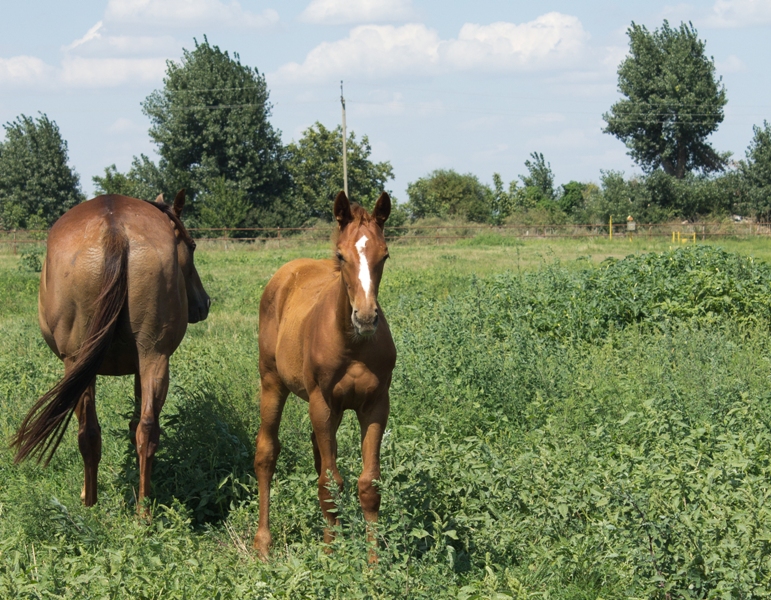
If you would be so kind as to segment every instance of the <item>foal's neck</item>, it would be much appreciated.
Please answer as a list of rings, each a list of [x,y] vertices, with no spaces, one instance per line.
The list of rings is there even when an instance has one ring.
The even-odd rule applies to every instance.
[[[354,336],[353,325],[351,320],[352,308],[348,295],[345,283],[343,279],[342,272],[339,275],[339,284],[337,287],[337,293],[335,313],[338,329],[346,340],[353,340]]]

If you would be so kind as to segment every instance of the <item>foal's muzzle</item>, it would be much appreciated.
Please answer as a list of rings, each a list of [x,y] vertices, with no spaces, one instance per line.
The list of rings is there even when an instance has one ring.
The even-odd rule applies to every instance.
[[[351,318],[354,329],[357,335],[364,337],[369,337],[375,334],[379,320],[379,316],[377,308],[371,312],[365,312],[354,309]]]

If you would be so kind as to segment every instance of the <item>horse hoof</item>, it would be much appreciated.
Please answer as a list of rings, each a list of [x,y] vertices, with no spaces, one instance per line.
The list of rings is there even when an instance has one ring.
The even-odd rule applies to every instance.
[[[255,536],[253,544],[253,548],[257,551],[258,557],[262,562],[267,562],[269,558],[270,548],[272,540],[270,534],[266,536],[261,534],[259,531]]]

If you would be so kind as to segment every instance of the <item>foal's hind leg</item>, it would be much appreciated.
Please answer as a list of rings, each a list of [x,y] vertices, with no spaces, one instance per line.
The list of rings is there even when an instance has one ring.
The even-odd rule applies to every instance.
[[[137,498],[137,509],[140,514],[148,514],[147,510],[143,508],[143,501],[150,493],[150,487],[153,459],[158,447],[160,435],[159,416],[168,392],[169,378],[168,357],[163,355],[140,361],[141,406],[139,423],[136,428],[136,447],[139,463],[139,488]]]
[[[259,490],[259,522],[253,545],[258,552],[262,560],[267,560],[272,540],[269,515],[270,505],[270,487],[280,449],[278,431],[283,410],[289,391],[276,374],[264,373],[261,378],[260,411],[261,421],[256,440],[256,449],[254,463],[254,469],[258,480]]]
[[[101,432],[95,408],[95,378],[87,388],[80,398],[75,410],[79,422],[78,433],[78,444],[84,463],[84,484],[82,489],[81,498],[86,506],[93,506],[97,501],[97,479],[98,467],[101,457]]]

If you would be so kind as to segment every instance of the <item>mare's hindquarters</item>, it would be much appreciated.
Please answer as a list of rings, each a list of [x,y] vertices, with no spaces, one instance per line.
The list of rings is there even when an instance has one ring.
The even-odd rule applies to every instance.
[[[101,263],[96,265],[96,274],[90,272],[90,278],[99,280],[98,292],[86,306],[78,305],[69,294],[82,293],[88,285],[80,286],[75,269],[63,264],[62,258],[72,256],[72,266],[80,252],[67,246],[68,236],[58,236],[54,229],[50,235],[45,267],[41,275],[39,306],[41,324],[46,340],[65,363],[65,376],[35,403],[26,416],[12,442],[17,449],[16,463],[35,453],[46,465],[58,446],[73,412],[77,412],[79,423],[78,442],[86,465],[83,498],[88,506],[96,501],[96,473],[101,454],[101,437],[93,402],[95,378],[113,338],[119,315],[125,304],[127,295],[128,240],[121,229],[108,228],[101,239]],[[90,263],[84,256],[79,260],[94,266],[93,255]],[[71,277],[69,282],[61,281]]]

